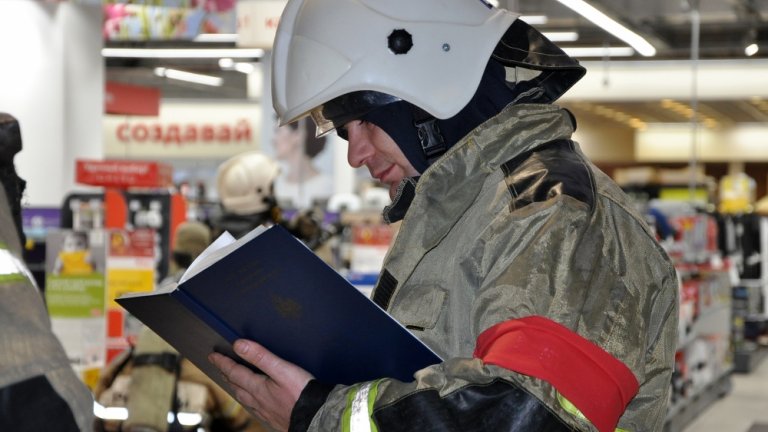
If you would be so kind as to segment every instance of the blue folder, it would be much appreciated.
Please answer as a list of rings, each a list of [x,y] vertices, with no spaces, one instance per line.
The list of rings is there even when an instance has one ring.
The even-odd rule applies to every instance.
[[[349,384],[387,377],[412,382],[414,372],[442,361],[435,353],[282,227],[276,224],[249,240],[230,253],[180,284],[150,293],[126,295],[117,299],[118,303],[164,339],[214,380],[227,389],[217,369],[206,360],[210,352],[220,352],[247,366],[233,351],[231,345],[238,338],[254,340],[284,359],[302,367],[321,381],[333,384]]]

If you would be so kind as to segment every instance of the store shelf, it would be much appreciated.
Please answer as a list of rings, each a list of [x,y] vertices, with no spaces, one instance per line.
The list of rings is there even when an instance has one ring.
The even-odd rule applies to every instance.
[[[748,349],[736,351],[734,354],[734,372],[741,373],[751,373],[768,355],[768,347],[758,347],[754,349]]]
[[[680,335],[678,343],[678,349],[686,347],[692,342],[702,335],[709,334],[722,334],[727,333],[727,329],[729,329],[731,317],[731,308],[728,304],[712,306],[708,308],[699,315],[685,334]]]
[[[767,282],[763,281],[759,279],[745,279],[743,278],[739,280],[739,285],[741,285],[747,287],[752,287],[761,288],[766,285]]]
[[[728,371],[708,385],[689,396],[677,402],[671,406],[664,424],[664,432],[678,432],[683,430],[686,425],[690,423],[712,404],[730,392],[732,386],[731,381],[731,373]]]

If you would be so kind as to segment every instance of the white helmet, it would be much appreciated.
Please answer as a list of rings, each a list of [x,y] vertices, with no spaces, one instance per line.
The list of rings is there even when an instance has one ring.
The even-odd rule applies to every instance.
[[[240,215],[256,214],[270,210],[274,203],[274,197],[273,184],[279,173],[279,167],[277,163],[260,152],[253,151],[239,154],[227,160],[219,166],[217,174],[217,189],[222,206],[229,212]]]
[[[501,9],[493,8],[482,0],[289,0],[281,18],[274,44],[272,63],[272,84],[273,104],[282,125],[311,114],[323,134],[375,107],[399,100],[410,102],[437,118],[444,119],[454,116],[470,101],[476,91],[487,62],[500,39],[517,15]],[[329,113],[323,111],[323,104],[345,95],[351,99],[340,103],[346,117],[329,119]]]

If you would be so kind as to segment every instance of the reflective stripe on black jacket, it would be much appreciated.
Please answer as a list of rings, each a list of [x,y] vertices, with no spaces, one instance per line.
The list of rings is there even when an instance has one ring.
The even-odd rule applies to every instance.
[[[0,430],[22,432],[55,431],[90,431],[93,427],[93,399],[89,390],[77,376],[72,368],[61,344],[52,331],[50,321],[42,297],[25,265],[21,260],[21,248],[13,219],[8,209],[5,191],[0,186],[0,281]]]

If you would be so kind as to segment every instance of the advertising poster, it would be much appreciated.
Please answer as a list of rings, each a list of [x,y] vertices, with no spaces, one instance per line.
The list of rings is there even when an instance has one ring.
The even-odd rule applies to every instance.
[[[260,150],[261,146],[260,136],[262,111],[260,104],[241,102],[226,103],[167,101],[161,100],[158,116],[134,115],[105,115],[103,123],[104,156],[111,159],[157,160],[189,159],[194,160],[223,160],[231,156],[247,151]]]
[[[61,226],[61,212],[60,208],[47,207],[22,207],[22,224],[24,233],[26,237],[26,243],[23,250],[23,258],[39,287],[44,291],[45,287],[46,267],[46,237],[49,230],[58,230]]]
[[[103,6],[104,10],[103,32],[105,40],[159,40],[192,39],[200,34],[222,33],[229,34],[236,32],[235,0],[164,0],[160,6],[154,1],[143,1],[113,0]]]
[[[141,328],[141,324],[125,312],[114,300],[125,294],[140,292],[149,292],[154,289],[155,271],[155,263],[156,231],[152,229],[138,229],[136,230],[109,230],[108,235],[106,266],[106,279],[107,283],[106,296],[106,358],[107,364],[117,355],[128,347],[130,342],[136,338]]]
[[[61,341],[73,367],[90,387],[95,385],[99,369],[105,365],[105,279],[104,275],[105,259],[104,231],[50,230],[46,237],[46,283],[45,298],[51,320],[53,331]]]
[[[335,191],[334,180],[334,161],[331,149],[334,144],[331,140],[336,138],[334,134],[321,137],[315,137],[315,124],[311,119],[306,118],[297,122],[280,127],[276,127],[269,146],[263,151],[269,156],[274,158],[280,166],[280,173],[275,183],[275,193],[281,206],[286,209],[309,209],[316,205],[324,207]]]

